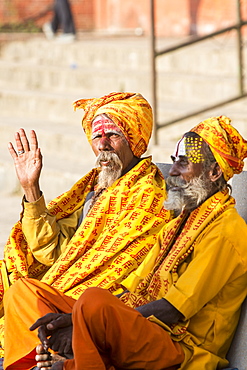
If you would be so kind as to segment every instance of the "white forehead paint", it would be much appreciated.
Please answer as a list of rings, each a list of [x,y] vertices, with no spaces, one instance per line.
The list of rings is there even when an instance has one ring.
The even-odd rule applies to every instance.
[[[103,113],[102,115],[98,115],[94,118],[92,122],[93,124],[100,120],[105,119],[107,118],[104,116],[103,117]]]
[[[178,160],[180,156],[186,156],[185,139],[184,137],[178,141],[175,147],[175,149],[172,156],[173,156],[175,161],[177,161]]]

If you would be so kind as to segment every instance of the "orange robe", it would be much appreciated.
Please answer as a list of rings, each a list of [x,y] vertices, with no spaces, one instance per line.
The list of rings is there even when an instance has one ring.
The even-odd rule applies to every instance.
[[[88,288],[77,301],[61,293],[54,288],[33,279],[21,279],[8,290],[5,296],[4,301],[6,316],[6,348],[4,366],[5,370],[30,369],[36,364],[34,359],[35,353],[34,348],[39,342],[36,331],[32,332],[28,330],[35,320],[49,312],[61,312],[68,313],[72,311],[73,329],[73,345],[74,359],[65,361],[64,370],[95,370],[134,369],[157,370],[165,369],[170,370],[175,370],[185,357],[180,344],[172,341],[168,333],[158,325],[151,322],[135,310],[127,306],[106,290],[99,288]]]

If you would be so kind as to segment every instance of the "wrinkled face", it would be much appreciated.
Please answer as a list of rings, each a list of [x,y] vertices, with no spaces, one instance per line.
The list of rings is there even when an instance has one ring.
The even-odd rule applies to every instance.
[[[168,192],[168,196],[165,204],[165,208],[171,210],[176,210],[180,212],[184,209],[191,211],[207,199],[212,190],[212,182],[209,178],[207,173],[205,173],[203,162],[206,161],[203,152],[205,143],[198,135],[194,136],[189,136],[190,135],[181,139],[177,144],[174,152],[172,156],[173,164],[169,172],[169,177],[167,178]]]
[[[126,169],[134,158],[134,156],[130,148],[127,140],[121,130],[116,126],[112,120],[108,118],[105,114],[101,114],[95,118],[92,124],[92,148],[94,152],[97,157],[103,152],[108,152],[116,154],[122,163],[122,172]],[[110,160],[105,160],[101,159],[99,163],[100,167],[107,166],[111,166]]]
[[[169,176],[178,176],[182,179],[187,183],[194,178],[198,177],[202,174],[203,168],[204,156],[202,151],[202,147],[203,141],[201,138],[197,137],[186,136],[181,139],[177,144],[174,151],[173,155],[171,157],[173,164],[169,172]]]

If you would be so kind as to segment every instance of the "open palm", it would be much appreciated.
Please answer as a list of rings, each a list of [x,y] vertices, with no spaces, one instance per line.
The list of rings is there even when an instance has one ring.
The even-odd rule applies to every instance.
[[[39,147],[38,149],[38,143],[36,134],[34,130],[30,130],[30,144],[28,140],[24,129],[21,129],[15,134],[16,150],[11,142],[8,146],[9,151],[14,161],[17,176],[24,191],[27,196],[31,193],[37,193],[38,198],[40,195],[39,184],[39,180],[42,167],[42,157],[41,152]],[[35,200],[34,198],[29,201]]]

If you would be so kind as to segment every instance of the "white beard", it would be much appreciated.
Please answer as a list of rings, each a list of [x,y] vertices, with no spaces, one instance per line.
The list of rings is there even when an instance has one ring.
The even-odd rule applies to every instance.
[[[192,211],[205,201],[210,195],[212,191],[212,182],[203,175],[193,179],[190,182],[186,183],[178,177],[174,177],[170,176],[167,180],[167,184],[171,187],[175,186],[179,187],[174,190],[172,188],[168,191],[168,195],[166,200],[164,204],[165,209],[170,210],[174,210],[178,214],[185,209],[189,211]]]
[[[122,168],[123,166],[121,161],[117,155],[117,154],[110,152],[105,151],[100,153],[96,160],[96,166],[100,166],[101,168],[101,172],[100,170],[98,181],[98,185],[99,189],[103,188],[107,188],[111,186],[115,181],[121,177],[122,172]],[[101,161],[110,161],[109,165],[107,166],[101,166]]]

